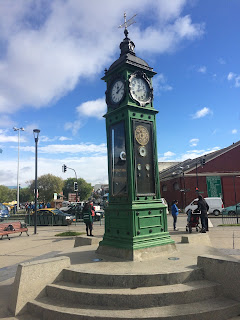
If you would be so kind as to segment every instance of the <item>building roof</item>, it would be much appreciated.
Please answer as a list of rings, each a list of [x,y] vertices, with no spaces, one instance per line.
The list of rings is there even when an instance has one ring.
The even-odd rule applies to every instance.
[[[193,159],[188,159],[184,161],[170,167],[164,170],[159,173],[160,180],[168,179],[181,175],[183,171],[186,173],[191,172],[196,166],[197,162],[197,166],[201,166],[201,159],[205,158],[205,163],[207,163],[212,160],[229,151],[240,145],[240,141],[238,141],[227,147],[198,157]]]

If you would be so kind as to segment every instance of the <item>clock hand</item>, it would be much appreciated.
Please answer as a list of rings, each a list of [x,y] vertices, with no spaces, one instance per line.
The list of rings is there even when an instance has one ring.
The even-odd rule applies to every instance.
[[[119,92],[123,87],[123,84],[116,92],[117,95]]]

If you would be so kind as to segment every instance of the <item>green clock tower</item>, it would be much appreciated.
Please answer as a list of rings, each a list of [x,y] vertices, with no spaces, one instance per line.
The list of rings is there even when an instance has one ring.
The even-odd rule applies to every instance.
[[[120,45],[121,53],[119,59],[115,61],[105,73],[103,79],[107,84],[106,97],[107,111],[105,115],[106,123],[108,158],[109,192],[109,204],[105,211],[105,231],[103,239],[100,243],[97,252],[130,260],[141,260],[150,255],[156,255],[175,250],[175,243],[170,237],[167,228],[167,222],[166,209],[161,200],[159,179],[156,131],[156,116],[158,112],[153,106],[153,95],[152,78],[156,73],[146,62],[135,55],[135,45],[128,37],[127,23],[125,17],[125,38]]]

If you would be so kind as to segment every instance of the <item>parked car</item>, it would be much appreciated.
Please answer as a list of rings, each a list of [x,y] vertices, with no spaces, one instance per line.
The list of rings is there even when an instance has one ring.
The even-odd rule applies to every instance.
[[[2,220],[9,218],[10,216],[9,210],[8,210],[7,206],[1,203],[0,204],[0,221],[4,221]]]
[[[65,207],[62,207],[58,210],[62,210],[61,211],[69,214],[75,217],[76,215],[77,220],[80,219],[82,219],[82,211],[83,207],[82,203],[78,203],[74,204],[72,203]]]
[[[224,208],[222,211],[222,214],[225,215],[236,215],[236,214],[240,215],[240,203],[238,203],[238,204]]]
[[[209,207],[209,211],[208,212],[209,214],[213,214],[216,216],[217,216],[221,213],[224,208],[223,202],[221,198],[219,197],[207,197],[203,199],[205,199]],[[197,207],[198,198],[197,198],[193,200],[189,205],[185,207],[185,212],[186,212],[190,209],[194,211]]]

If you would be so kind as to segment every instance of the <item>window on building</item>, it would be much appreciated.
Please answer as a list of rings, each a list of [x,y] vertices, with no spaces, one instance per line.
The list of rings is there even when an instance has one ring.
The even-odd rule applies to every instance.
[[[176,181],[173,185],[173,189],[175,190],[179,190],[179,185]]]
[[[162,187],[162,191],[165,192],[163,191],[167,191],[167,185],[164,184]]]

